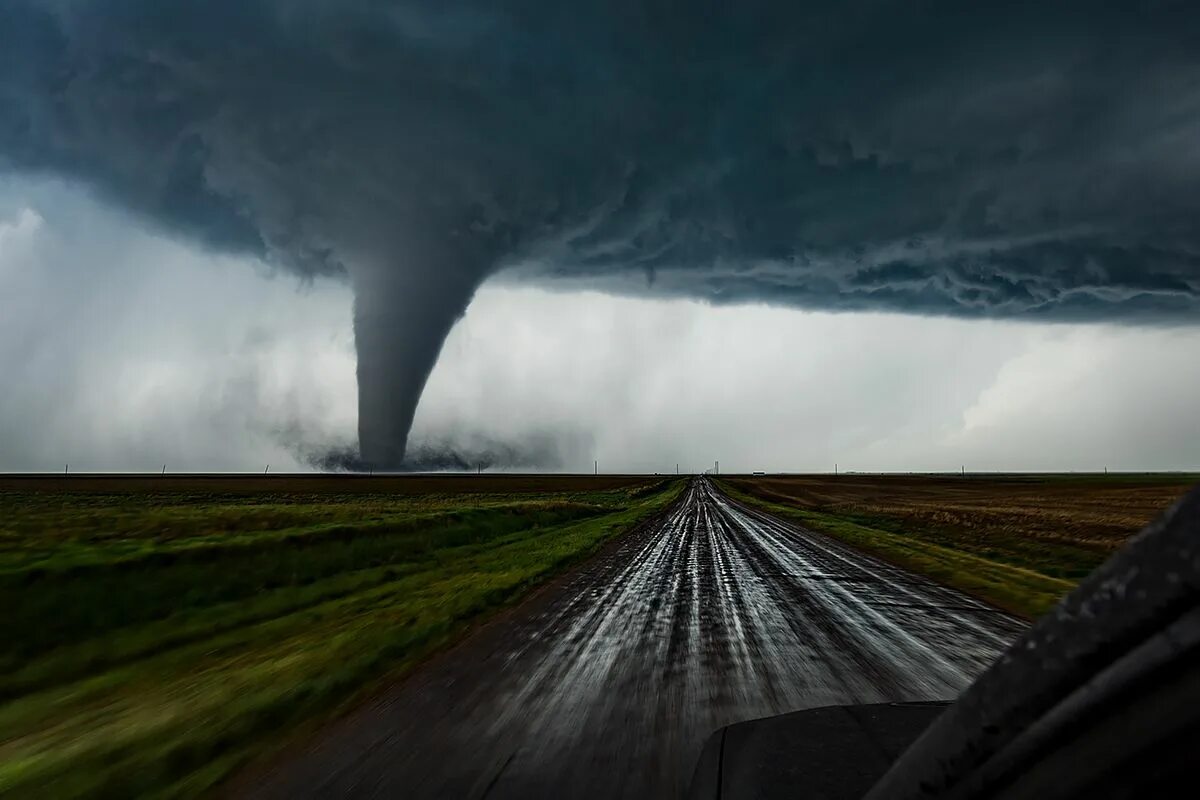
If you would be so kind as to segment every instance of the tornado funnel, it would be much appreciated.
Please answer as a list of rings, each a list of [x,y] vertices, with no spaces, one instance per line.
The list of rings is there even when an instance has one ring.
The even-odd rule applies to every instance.
[[[357,270],[352,275],[355,293],[354,310],[354,330],[357,355],[358,431],[362,464],[376,470],[403,470],[407,440],[422,390],[440,354],[444,339],[466,308],[479,281],[473,272],[459,268],[420,270]]]

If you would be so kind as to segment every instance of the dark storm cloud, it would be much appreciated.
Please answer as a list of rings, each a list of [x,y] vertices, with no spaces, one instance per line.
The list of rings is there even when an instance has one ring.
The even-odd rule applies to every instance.
[[[847,3],[381,2],[250,0],[8,0],[0,10],[0,163],[11,169],[69,175],[160,225],[214,247],[252,253],[302,273],[346,273],[355,289],[361,444],[367,462],[400,464],[416,401],[446,334],[486,275],[508,266],[517,275],[728,302],[761,301],[838,309],[888,309],[937,314],[1192,322],[1200,318],[1200,9],[1192,2],[1037,3],[880,0]]]

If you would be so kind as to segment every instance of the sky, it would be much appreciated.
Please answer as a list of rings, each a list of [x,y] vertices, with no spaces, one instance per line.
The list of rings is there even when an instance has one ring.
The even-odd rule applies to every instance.
[[[989,459],[1038,465],[1071,449],[1083,460],[1147,458],[1125,431],[1156,442],[1153,461],[1175,465],[1195,440],[1158,429],[1191,398],[1191,335],[1200,318],[1200,12],[1193,1],[872,0],[672,4],[654,1],[426,0],[8,0],[0,5],[0,172],[8,289],[1,299],[10,394],[4,399],[15,462],[108,437],[111,460],[189,449],[191,431],[216,425],[187,457],[218,467],[243,429],[258,454],[326,468],[420,469],[441,466],[587,464],[583,452],[634,468],[641,448],[668,463],[756,438],[755,460],[783,465],[805,439],[806,460],[903,465]],[[1151,380],[1171,397],[1117,399]],[[347,335],[354,392],[343,389]],[[665,400],[676,383],[689,395],[675,405]],[[519,398],[501,389],[521,377]]]
[[[1200,330],[1193,326],[1149,326],[969,320],[889,313],[831,313],[757,304],[722,305],[577,290],[553,290],[501,276],[484,285],[446,342],[415,416],[414,443],[446,446],[498,469],[592,470],[661,472],[702,470],[718,459],[726,471],[874,471],[1178,469],[1200,468]],[[0,180],[0,374],[7,376],[0,400],[0,470],[41,470],[200,471],[312,470],[312,458],[355,441],[357,402],[350,288],[334,278],[303,280],[254,259],[207,252],[146,227],[68,183]]]

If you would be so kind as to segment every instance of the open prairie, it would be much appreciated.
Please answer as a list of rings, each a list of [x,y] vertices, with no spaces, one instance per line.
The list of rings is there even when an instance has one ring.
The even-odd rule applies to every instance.
[[[398,796],[680,796],[705,739],[716,727],[818,705],[954,698],[1026,625],[1185,489],[1192,476],[723,476],[719,479],[648,476],[213,476],[29,476],[0,480],[0,795],[63,797],[193,796],[212,792],[255,797]]]

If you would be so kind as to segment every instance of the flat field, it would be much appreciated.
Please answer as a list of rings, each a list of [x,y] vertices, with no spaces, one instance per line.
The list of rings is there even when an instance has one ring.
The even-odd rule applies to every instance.
[[[683,483],[659,478],[607,476],[315,477],[9,477],[0,482],[0,796],[26,797],[191,796],[205,791],[240,763],[352,703],[375,679],[398,674],[484,617],[669,504]]]
[[[902,476],[898,475],[730,476],[721,481],[738,498],[760,506],[915,571],[920,572],[1025,617],[1038,617],[1131,537],[1190,488],[1200,476],[1183,474],[1119,474],[1107,475]]]

